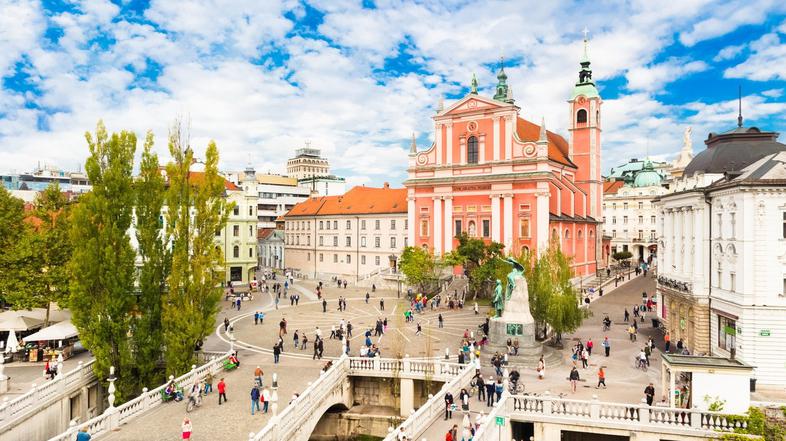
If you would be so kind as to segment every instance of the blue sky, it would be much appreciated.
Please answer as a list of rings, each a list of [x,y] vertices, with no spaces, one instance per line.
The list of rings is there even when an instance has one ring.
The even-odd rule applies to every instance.
[[[523,117],[538,122],[543,116],[549,128],[565,135],[567,97],[576,78],[583,28],[590,29],[590,59],[603,99],[603,140],[604,170],[647,152],[656,159],[671,160],[681,146],[684,128],[692,126],[694,152],[701,150],[708,131],[724,131],[736,124],[737,88],[742,85],[745,123],[776,131],[786,131],[786,2],[759,0],[715,2],[704,0],[672,2],[486,2],[466,1],[426,2],[315,0],[223,1],[0,0],[0,171],[28,171],[41,162],[71,170],[84,162],[87,151],[84,135],[101,117],[110,130],[154,131],[159,153],[166,158],[166,132],[177,116],[190,122],[192,143],[199,152],[211,138],[218,142],[225,170],[241,169],[250,161],[259,171],[283,172],[286,157],[308,140],[331,160],[335,173],[347,177],[351,184],[399,183],[404,179],[409,140],[413,131],[422,150],[433,140],[432,114],[441,97],[448,103],[466,94],[472,73],[478,76],[482,94],[492,94],[499,57],[504,54],[506,70]]]

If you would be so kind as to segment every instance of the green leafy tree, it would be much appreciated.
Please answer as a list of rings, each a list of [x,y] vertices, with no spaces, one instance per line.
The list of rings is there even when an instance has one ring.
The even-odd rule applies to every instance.
[[[224,197],[224,178],[218,174],[218,149],[212,140],[206,149],[203,173],[197,174],[190,172],[190,167],[195,161],[194,155],[180,127],[177,123],[169,137],[169,150],[173,160],[166,167],[169,186],[166,197],[168,208],[167,236],[172,244],[172,256],[171,271],[168,277],[168,288],[162,310],[162,320],[163,336],[166,348],[165,357],[167,374],[177,374],[187,371],[196,360],[194,350],[212,330],[222,291],[220,285],[224,278],[224,262],[222,249],[215,242],[215,232],[224,229],[230,208]]]
[[[555,334],[559,343],[562,334],[575,331],[581,324],[586,315],[586,311],[580,308],[580,296],[571,282],[573,275],[569,257],[562,253],[557,242],[553,241],[550,245],[539,257],[526,253],[518,257],[519,262],[524,266],[528,285],[530,310],[544,338],[549,326]]]
[[[629,263],[629,259],[633,258],[633,254],[629,251],[619,251],[612,254],[612,258],[615,260],[619,263],[624,265],[628,265]]]
[[[69,206],[66,198],[61,191],[57,182],[52,182],[38,197],[34,208],[17,239],[16,243],[12,245],[15,249],[12,276],[13,290],[8,293],[7,299],[14,309],[29,309],[39,307],[46,309],[44,326],[48,326],[51,306],[53,302],[61,306],[68,306],[70,276],[68,263],[71,257],[72,249],[70,237]]]
[[[429,250],[419,247],[413,247],[409,246],[404,249],[398,262],[399,269],[404,275],[408,284],[412,286],[417,286],[421,291],[425,291],[428,284],[436,279],[436,270],[437,266],[435,257]]]
[[[17,247],[24,228],[23,220],[24,216],[24,203],[22,200],[12,196],[4,187],[0,186],[0,299],[3,303],[7,301],[7,296],[13,293],[17,271],[16,267],[17,255]]]
[[[470,288],[475,295],[488,293],[494,281],[494,277],[500,268],[502,263],[499,258],[503,255],[504,245],[497,242],[486,243],[482,239],[470,237],[465,232],[458,236],[459,243],[456,249],[444,257],[444,263],[450,265],[462,265],[467,276]]]
[[[80,245],[73,248],[70,266],[72,277],[70,305],[74,323],[80,333],[81,340],[95,357],[94,371],[101,378],[107,378],[110,366],[115,366],[118,378],[116,385],[120,402],[133,393],[135,381],[131,372],[134,363],[129,342],[130,312],[134,303],[134,270],[135,252],[131,246],[128,231],[131,224],[134,198],[132,174],[136,137],[133,133],[125,131],[108,135],[103,122],[99,121],[94,136],[86,132],[90,154],[86,162],[85,170],[93,187],[91,192],[81,196],[73,211],[71,234],[72,242]]]
[[[162,361],[163,334],[161,324],[163,295],[170,266],[170,256],[164,240],[162,210],[165,200],[165,182],[160,170],[158,156],[153,151],[154,140],[152,133],[148,131],[141,157],[139,176],[134,184],[135,198],[136,237],[138,245],[138,254],[141,265],[138,269],[137,303],[135,311],[136,320],[132,321],[133,340],[138,382],[138,388],[160,383],[163,376],[158,364]]]

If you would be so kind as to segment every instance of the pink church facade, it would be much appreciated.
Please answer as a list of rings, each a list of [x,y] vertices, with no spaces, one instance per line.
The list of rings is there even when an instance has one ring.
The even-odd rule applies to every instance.
[[[592,80],[585,48],[578,81],[568,102],[569,140],[519,116],[520,109],[512,99],[504,70],[500,69],[495,97],[491,98],[478,95],[475,79],[470,93],[434,116],[435,141],[428,150],[418,152],[414,142],[409,157],[407,187],[408,207],[408,244],[430,248],[436,255],[446,254],[457,247],[457,236],[463,232],[485,240],[503,243],[507,253],[517,255],[526,250],[539,253],[546,249],[552,239],[558,241],[562,250],[571,257],[576,276],[592,274],[597,270],[602,237],[601,116],[601,99]]]

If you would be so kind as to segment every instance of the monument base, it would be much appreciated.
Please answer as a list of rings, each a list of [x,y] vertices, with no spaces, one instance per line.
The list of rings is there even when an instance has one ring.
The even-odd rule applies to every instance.
[[[545,347],[535,340],[535,326],[534,321],[525,320],[523,323],[514,319],[503,317],[491,318],[489,325],[489,338],[490,342],[488,354],[493,355],[495,351],[503,354],[507,353],[507,341],[509,337],[511,340],[518,339],[519,343],[518,355],[508,357],[510,366],[518,368],[536,368],[539,360],[542,356],[547,366],[562,365],[562,355],[553,349]]]

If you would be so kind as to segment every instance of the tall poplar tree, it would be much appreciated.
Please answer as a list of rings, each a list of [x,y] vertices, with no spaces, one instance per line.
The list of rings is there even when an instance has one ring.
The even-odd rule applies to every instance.
[[[23,228],[24,204],[22,200],[12,196],[4,187],[0,186],[0,299],[4,303],[8,295],[13,292],[14,280],[16,276],[15,261],[17,260],[16,251],[16,246],[22,234]]]
[[[135,182],[135,199],[136,237],[138,245],[138,255],[141,262],[138,272],[136,319],[132,321],[134,354],[139,383],[138,388],[158,384],[164,379],[158,363],[162,360],[162,348],[163,340],[161,324],[162,301],[170,266],[170,256],[164,241],[162,210],[165,199],[165,182],[160,170],[158,156],[153,151],[153,134],[148,131],[141,157],[139,176]]]
[[[118,378],[116,385],[121,402],[133,392],[135,381],[131,372],[133,361],[129,342],[130,312],[134,303],[134,269],[135,253],[131,246],[128,231],[131,225],[134,200],[132,173],[136,141],[135,133],[123,131],[109,136],[103,123],[98,121],[95,136],[85,133],[90,152],[85,168],[93,190],[80,197],[79,203],[74,207],[72,221],[72,240],[75,245],[71,261],[72,280],[70,305],[74,323],[80,333],[80,339],[95,357],[94,371],[102,380],[108,376],[110,366],[115,366]]]
[[[15,249],[12,278],[13,288],[7,295],[7,299],[14,309],[46,308],[45,322],[43,326],[48,326],[50,309],[53,301],[63,308],[68,305],[70,274],[68,265],[72,251],[70,233],[69,208],[67,198],[63,195],[57,182],[52,182],[38,197],[28,222],[20,230],[20,234],[13,245]]]
[[[225,179],[218,174],[218,151],[214,142],[210,142],[205,153],[204,172],[192,173],[189,168],[196,162],[193,151],[188,144],[188,137],[177,123],[170,134],[169,149],[172,160],[166,167],[169,186],[167,193],[167,236],[172,246],[172,265],[168,280],[168,289],[162,309],[162,325],[166,349],[165,356],[167,374],[179,374],[187,371],[196,360],[194,350],[212,330],[219,307],[219,303],[222,292],[220,285],[224,277],[224,265],[223,252],[215,240],[215,233],[225,228],[229,208],[225,199]]]

